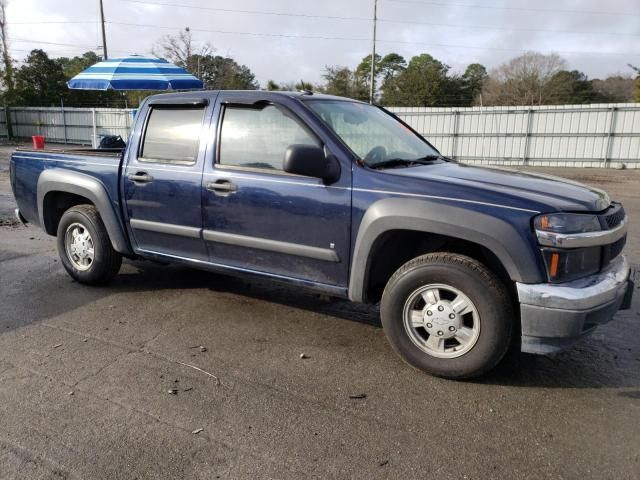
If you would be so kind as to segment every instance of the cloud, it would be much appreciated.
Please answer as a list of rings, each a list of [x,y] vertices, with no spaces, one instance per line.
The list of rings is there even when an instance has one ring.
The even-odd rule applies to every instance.
[[[626,63],[640,63],[640,3],[623,0],[561,0],[531,3],[523,0],[507,3],[492,2],[474,3],[485,6],[509,6],[517,9],[469,8],[476,0],[463,0],[417,3],[379,0],[378,52],[383,54],[395,51],[408,58],[419,53],[428,53],[461,72],[469,63],[480,62],[490,69],[526,50],[558,53],[568,60],[569,68],[583,70],[589,77],[603,77],[617,72],[631,73]],[[273,0],[269,2],[254,0],[229,0],[213,3],[190,0],[147,0],[151,2],[229,9],[359,18],[316,18],[299,16],[265,15],[139,3],[128,0],[105,0],[109,54],[113,57],[135,53],[147,54],[162,35],[175,33],[187,26],[192,27],[195,41],[211,43],[219,54],[230,55],[253,70],[262,85],[270,78],[280,82],[294,80],[321,81],[325,65],[355,65],[370,52],[371,21],[363,20],[372,16],[372,0],[323,2],[321,9],[315,1]],[[75,0],[9,0],[7,12],[13,57],[22,58],[33,48],[42,48],[54,56],[69,56],[96,48],[100,43],[97,2],[80,2]],[[516,8],[535,8],[573,11],[573,13],[521,10]],[[624,12],[628,15],[613,15],[575,12],[576,10],[598,12]],[[64,24],[21,22],[49,21],[81,22]],[[327,38],[291,38],[291,36],[314,36]],[[349,38],[353,40],[331,39],[327,37]]]

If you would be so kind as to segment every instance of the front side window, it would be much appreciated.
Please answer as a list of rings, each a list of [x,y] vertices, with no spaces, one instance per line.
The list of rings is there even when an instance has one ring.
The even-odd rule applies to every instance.
[[[295,144],[317,145],[318,143],[311,134],[294,119],[288,111],[273,105],[265,105],[261,107],[226,106],[224,112],[220,136],[220,143],[219,164],[251,168],[261,168],[269,170],[282,170],[284,155],[288,147]]]
[[[395,161],[417,161],[428,158],[439,158],[440,154],[420,137],[391,116],[375,106],[356,102],[327,100],[313,100],[306,103],[343,141],[353,152],[369,166],[374,167],[378,164]]]
[[[196,163],[202,124],[204,108],[157,108],[152,108],[147,125],[142,148],[140,161],[149,162],[172,163],[186,165],[192,165]]]

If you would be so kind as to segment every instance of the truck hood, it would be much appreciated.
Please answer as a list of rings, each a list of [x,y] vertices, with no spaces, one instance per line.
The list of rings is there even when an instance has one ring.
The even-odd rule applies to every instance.
[[[464,196],[474,200],[478,197],[482,200],[536,210],[543,212],[552,211],[602,211],[611,204],[607,192],[589,186],[554,176],[499,168],[477,167],[451,162],[430,165],[383,170],[389,174],[441,183],[443,192],[450,190],[455,184],[458,195],[464,192]]]

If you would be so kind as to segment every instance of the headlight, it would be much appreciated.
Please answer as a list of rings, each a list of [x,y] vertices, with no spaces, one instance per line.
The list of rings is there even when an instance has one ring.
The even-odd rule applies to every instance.
[[[541,249],[547,271],[549,281],[553,283],[565,282],[597,272],[601,266],[601,246],[590,246],[586,248],[577,248],[603,232],[598,216],[591,214],[554,213],[540,215],[534,218],[534,227]]]
[[[580,278],[598,272],[601,266],[602,250],[600,247],[589,247],[591,248],[568,249],[559,249],[543,248],[542,253],[547,271],[548,278],[551,283],[560,283]]]
[[[558,233],[563,234],[571,234],[601,231],[601,225],[598,217],[594,215],[584,214],[560,213],[554,213],[552,214],[545,214],[535,217],[534,222],[534,226],[537,231]]]

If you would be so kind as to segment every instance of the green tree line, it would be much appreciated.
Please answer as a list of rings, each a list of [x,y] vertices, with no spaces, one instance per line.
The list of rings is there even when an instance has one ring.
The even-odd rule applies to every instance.
[[[637,77],[615,75],[602,79],[589,79],[583,72],[568,69],[566,61],[558,55],[527,52],[489,71],[479,63],[469,64],[461,74],[453,71],[447,64],[425,52],[407,59],[394,52],[375,56],[374,90],[376,103],[389,106],[442,107],[484,105],[527,105],[578,104],[640,101],[640,70],[630,65]],[[44,50],[35,49],[17,66],[6,53],[6,46],[0,24],[2,59],[0,100],[7,105],[42,106],[92,106],[136,106],[149,92],[86,91],[67,89],[66,82],[81,71],[101,60],[93,51],[74,57],[50,58]],[[206,89],[259,89],[260,85],[250,67],[237,63],[232,57],[216,55],[211,45],[196,45],[188,28],[175,35],[164,36],[154,45],[153,53],[185,68],[202,80]],[[267,81],[263,88],[270,90],[308,90],[368,101],[370,89],[371,54],[354,67],[333,65],[326,66],[319,85],[304,80],[284,82]]]

